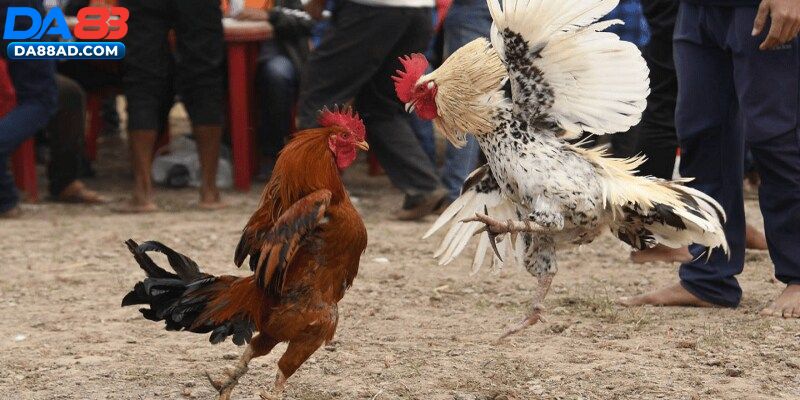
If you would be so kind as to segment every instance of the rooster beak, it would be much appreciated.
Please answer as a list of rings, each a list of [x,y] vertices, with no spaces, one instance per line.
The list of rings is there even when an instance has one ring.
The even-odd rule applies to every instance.
[[[410,113],[414,111],[415,107],[415,103],[414,102],[410,102],[405,104],[405,109],[407,113]]]
[[[361,141],[355,144],[360,149],[364,151],[368,151],[369,150],[369,146],[367,142],[365,141]]]

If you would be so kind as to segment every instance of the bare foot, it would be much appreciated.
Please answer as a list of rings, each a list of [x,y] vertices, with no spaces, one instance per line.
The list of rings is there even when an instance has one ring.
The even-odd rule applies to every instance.
[[[760,312],[760,315],[765,316],[773,316],[787,318],[800,318],[800,284],[794,284],[786,287],[778,298]]]
[[[100,204],[105,203],[109,200],[95,191],[88,189],[80,180],[75,180],[65,188],[57,195],[56,200],[60,202],[72,203],[95,204]]]
[[[636,263],[659,262],[657,261],[666,262],[682,263],[692,261],[693,257],[689,252],[687,247],[683,247],[676,249],[659,244],[652,248],[633,252],[631,252],[630,257],[632,262]]]
[[[652,292],[637,296],[629,297],[623,297],[618,300],[618,304],[628,307],[648,305],[661,306],[683,306],[706,307],[717,307],[716,305],[702,300],[698,298],[685,289],[680,283],[675,283]]]
[[[116,207],[112,208],[114,212],[126,214],[140,214],[156,212],[160,210],[158,206],[152,201],[146,202],[140,202],[133,199]]]
[[[766,238],[763,232],[762,232],[755,227],[748,223],[746,226],[746,249],[757,250],[767,250],[768,248]]]
[[[198,204],[198,208],[205,210],[215,210],[222,209],[228,207],[228,204],[222,201],[221,196],[218,190],[215,189],[206,191],[201,189],[200,200]]]
[[[14,207],[1,213],[0,214],[0,219],[14,219],[20,217],[22,214],[21,209],[17,206]]]

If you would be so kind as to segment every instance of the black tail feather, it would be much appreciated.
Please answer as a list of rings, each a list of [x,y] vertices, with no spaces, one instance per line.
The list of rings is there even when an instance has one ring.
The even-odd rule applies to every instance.
[[[209,276],[206,274],[201,273],[196,262],[184,255],[179,253],[157,241],[148,241],[139,246],[139,250],[143,253],[149,251],[156,251],[166,255],[170,265],[181,279],[191,282]]]
[[[136,242],[129,238],[125,243],[137,262],[144,271],[148,277],[155,278],[179,278],[178,276],[163,269],[156,264],[140,247]]]
[[[139,245],[131,239],[125,242],[135,259],[148,276],[145,280],[136,283],[131,291],[122,299],[122,306],[142,304],[150,306],[139,310],[146,319],[154,321],[164,321],[168,330],[185,330],[196,333],[212,333],[210,340],[213,344],[220,343],[230,336],[235,344],[241,345],[249,341],[255,329],[254,324],[247,318],[243,317],[217,323],[212,323],[199,318],[215,295],[221,291],[227,289],[229,284],[219,278],[201,272],[194,261],[159,242],[151,241]],[[171,266],[178,274],[173,274],[159,267],[145,252],[156,251],[166,255]]]

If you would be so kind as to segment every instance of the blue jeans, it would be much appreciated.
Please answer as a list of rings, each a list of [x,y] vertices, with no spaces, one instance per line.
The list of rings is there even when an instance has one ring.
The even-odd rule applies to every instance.
[[[735,277],[743,271],[745,250],[745,220],[742,188],[745,144],[749,146],[760,173],[762,181],[759,191],[761,209],[764,219],[766,236],[777,279],[787,284],[800,283],[800,143],[798,124],[800,112],[800,41],[796,39],[773,51],[759,51],[758,46],[768,32],[752,38],[751,33],[756,7],[730,7],[700,6],[681,1],[674,36],[674,54],[679,87],[676,114],[676,128],[681,146],[681,175],[695,178],[691,185],[715,198],[725,209],[727,221],[724,227],[730,248],[730,258],[716,249],[707,263],[704,256],[681,266],[679,273],[683,287],[701,299],[718,305],[734,307],[739,304],[742,291]],[[705,250],[695,245],[689,249],[696,258]]]
[[[444,52],[445,58],[464,45],[480,37],[489,37],[492,21],[486,2],[482,0],[455,0],[452,5],[443,25],[444,33]],[[469,135],[465,146],[459,149],[448,142],[441,174],[442,182],[449,191],[448,197],[451,201],[458,197],[463,183],[469,174],[476,168],[480,151],[479,146],[475,138]]]
[[[258,68],[259,93],[261,100],[261,123],[258,129],[258,134],[261,141],[261,148],[262,154],[275,160],[279,152],[283,147],[286,138],[290,133],[292,116],[297,97],[298,75],[295,67],[288,57],[281,53],[274,42],[268,41],[262,45],[262,56]]]
[[[16,91],[17,105],[7,114],[0,118],[0,213],[15,208],[19,200],[13,178],[8,170],[8,162],[11,155],[21,143],[34,135],[47,124],[56,109],[56,103],[55,62],[46,60],[15,60],[8,63],[9,75]],[[0,6],[0,20],[4,20],[6,9]],[[17,4],[32,6],[31,2],[16,1]]]
[[[430,121],[421,119],[414,113],[408,113],[407,118],[416,137],[419,142],[422,149],[431,161],[432,163],[436,164],[436,144],[434,131],[432,122]]]

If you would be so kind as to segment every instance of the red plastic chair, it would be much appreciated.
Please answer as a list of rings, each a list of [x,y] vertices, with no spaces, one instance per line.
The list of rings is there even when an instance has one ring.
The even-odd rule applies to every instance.
[[[28,201],[38,201],[38,189],[36,173],[35,154],[34,143],[33,139],[28,139],[16,150],[12,156],[12,169],[15,176],[15,182],[20,189],[28,195],[26,197]],[[16,105],[16,95],[8,70],[7,63],[4,59],[0,59],[0,117],[11,111]]]

